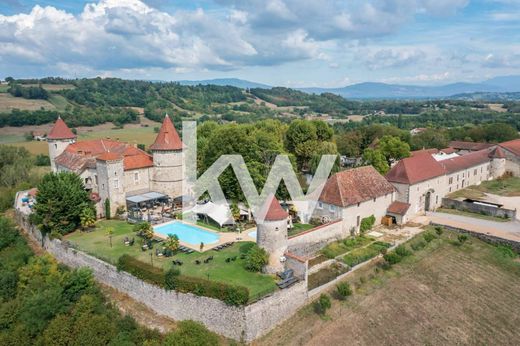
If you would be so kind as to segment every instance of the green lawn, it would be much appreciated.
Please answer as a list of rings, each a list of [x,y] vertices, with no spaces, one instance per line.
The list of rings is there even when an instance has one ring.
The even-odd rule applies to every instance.
[[[333,242],[329,244],[321,250],[322,254],[331,259],[360,247],[367,245],[374,241],[374,238],[362,236],[355,237],[351,237]]]
[[[226,283],[249,287],[251,299],[255,299],[276,290],[275,280],[272,276],[246,271],[244,267],[244,260],[240,259],[240,254],[246,252],[255,243],[249,242],[241,242],[219,252],[211,250],[203,253],[196,252],[191,254],[180,253],[171,258],[155,257],[155,249],[142,252],[139,243],[140,238],[135,235],[132,230],[133,226],[123,221],[113,220],[99,221],[97,229],[91,232],[81,232],[77,231],[65,237],[65,239],[75,244],[79,249],[115,265],[119,257],[124,254],[129,254],[149,264],[153,259],[153,264],[168,269],[172,267],[172,259],[177,259],[183,261],[183,266],[176,266],[184,275],[204,278]],[[136,239],[136,244],[132,247],[123,245],[125,236]],[[106,227],[111,227],[115,230],[112,239],[112,247],[110,247],[109,240],[106,231]],[[207,264],[196,265],[194,260],[204,261],[209,255],[215,258]],[[226,258],[237,256],[237,261],[225,262]]]
[[[6,93],[8,91],[9,87],[8,85],[0,85],[0,93]]]
[[[292,236],[311,229],[316,227],[310,224],[294,223],[293,226],[293,228],[288,231],[288,236]]]

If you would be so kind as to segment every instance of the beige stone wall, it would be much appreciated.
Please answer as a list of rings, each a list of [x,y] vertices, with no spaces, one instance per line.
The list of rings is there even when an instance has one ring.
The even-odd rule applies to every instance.
[[[514,154],[506,149],[502,148],[503,149],[506,156],[505,169],[506,172],[510,172],[515,176],[520,177],[520,158],[518,157]]]
[[[96,168],[98,175],[99,194],[101,198],[102,204],[108,198],[110,201],[111,215],[114,215],[118,207],[122,206],[126,208],[126,196],[124,186],[123,187],[124,181],[123,160],[115,161],[98,161],[96,163]]]
[[[74,138],[68,140],[48,140],[48,146],[49,156],[51,163],[51,168],[52,172],[56,172],[57,168],[55,162],[55,158],[61,154],[66,149],[68,145],[75,142]]]
[[[150,172],[153,168],[142,168],[140,169],[136,169],[124,171],[124,189],[126,194],[130,194],[145,191],[150,191]]]
[[[154,166],[151,172],[151,180],[150,185],[151,189],[168,195],[173,198],[181,196],[183,192],[183,183],[184,179],[183,164],[183,156],[182,151],[155,151],[153,154],[153,158]]]
[[[269,264],[263,269],[268,273],[274,273],[283,271],[285,265],[280,261],[287,249],[287,219],[276,221],[266,221],[257,224],[257,244],[268,252],[269,256]]]

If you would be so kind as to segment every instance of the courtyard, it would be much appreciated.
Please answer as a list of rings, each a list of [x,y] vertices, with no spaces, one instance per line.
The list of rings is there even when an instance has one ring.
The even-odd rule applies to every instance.
[[[175,266],[184,275],[202,278],[224,283],[247,287],[250,292],[251,300],[255,300],[276,290],[275,277],[268,275],[247,271],[244,267],[244,257],[248,250],[254,245],[254,241],[240,241],[219,251],[209,250],[202,252],[196,251],[189,253],[178,252],[172,257],[157,256],[155,250],[162,248],[161,243],[154,243],[154,248],[144,251],[141,247],[141,239],[133,231],[133,225],[121,220],[102,220],[97,223],[95,230],[88,232],[77,231],[68,235],[63,239],[72,243],[75,247],[107,262],[115,265],[120,257],[124,254],[130,255],[141,261],[166,270]],[[125,240],[134,238],[136,243],[132,246],[125,244]],[[107,232],[109,228],[114,231],[110,238]],[[210,256],[214,257],[211,261],[203,262]],[[182,265],[172,263],[179,260]],[[236,237],[236,233],[229,234]],[[242,237],[247,238],[245,232]]]

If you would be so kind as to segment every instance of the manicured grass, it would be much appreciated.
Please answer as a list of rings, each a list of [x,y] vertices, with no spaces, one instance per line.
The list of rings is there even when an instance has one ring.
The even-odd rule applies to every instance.
[[[316,227],[310,224],[296,223],[294,223],[293,226],[293,228],[288,231],[288,236],[292,236],[311,229]]]
[[[153,250],[142,251],[140,245],[140,238],[133,233],[133,225],[117,220],[106,220],[98,222],[96,230],[89,232],[83,232],[77,231],[65,237],[69,241],[76,245],[81,250],[115,265],[119,257],[124,254],[128,254],[148,263],[152,261],[155,266],[160,266],[165,269],[171,268],[173,258],[183,262],[183,266],[176,266],[184,275],[198,277],[236,285],[240,285],[249,288],[251,299],[255,299],[274,291],[276,287],[274,278],[269,275],[250,272],[244,269],[244,260],[240,259],[240,255],[247,252],[254,243],[250,242],[241,242],[218,252],[211,250],[202,253],[196,252],[189,254],[179,253],[169,258],[155,256],[155,246],[162,248],[160,244],[155,244]],[[106,232],[106,227],[111,227],[115,230],[112,239],[112,248],[109,244],[109,238]],[[136,241],[134,246],[124,246],[124,237],[130,238],[134,237]],[[210,256],[214,256],[213,260],[206,264],[195,265],[195,260],[202,261]],[[236,260],[228,263],[224,260],[236,256]]]
[[[455,209],[439,208],[435,211],[449,214],[465,216],[475,218],[487,220],[499,222],[505,222],[512,221],[509,219],[480,214],[471,212],[457,210]]]
[[[374,239],[370,237],[360,236],[355,237],[351,237],[334,242],[329,244],[321,250],[321,253],[327,257],[332,259],[338,256],[346,253],[354,249],[362,247],[374,241]]]

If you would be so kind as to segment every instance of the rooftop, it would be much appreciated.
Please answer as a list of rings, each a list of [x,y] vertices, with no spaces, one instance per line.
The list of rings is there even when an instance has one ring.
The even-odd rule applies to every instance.
[[[395,188],[380,174],[371,166],[365,166],[343,171],[335,174],[328,179],[320,196],[319,200],[325,203],[343,207],[345,207],[386,195],[395,191]]]
[[[53,127],[47,136],[47,138],[52,140],[65,139],[72,139],[76,138],[76,136],[61,118],[62,117],[58,117]]]
[[[520,139],[515,139],[517,140],[513,140],[505,142],[498,144],[501,146],[500,147],[504,148],[509,151],[518,156],[520,156]]]
[[[449,143],[449,147],[459,150],[463,150],[476,151],[488,148],[494,146],[494,144],[488,143],[479,142],[459,141],[452,141]]]
[[[175,128],[173,123],[167,114],[164,119],[161,127],[154,143],[150,147],[151,150],[181,150],[183,145],[181,140]]]

